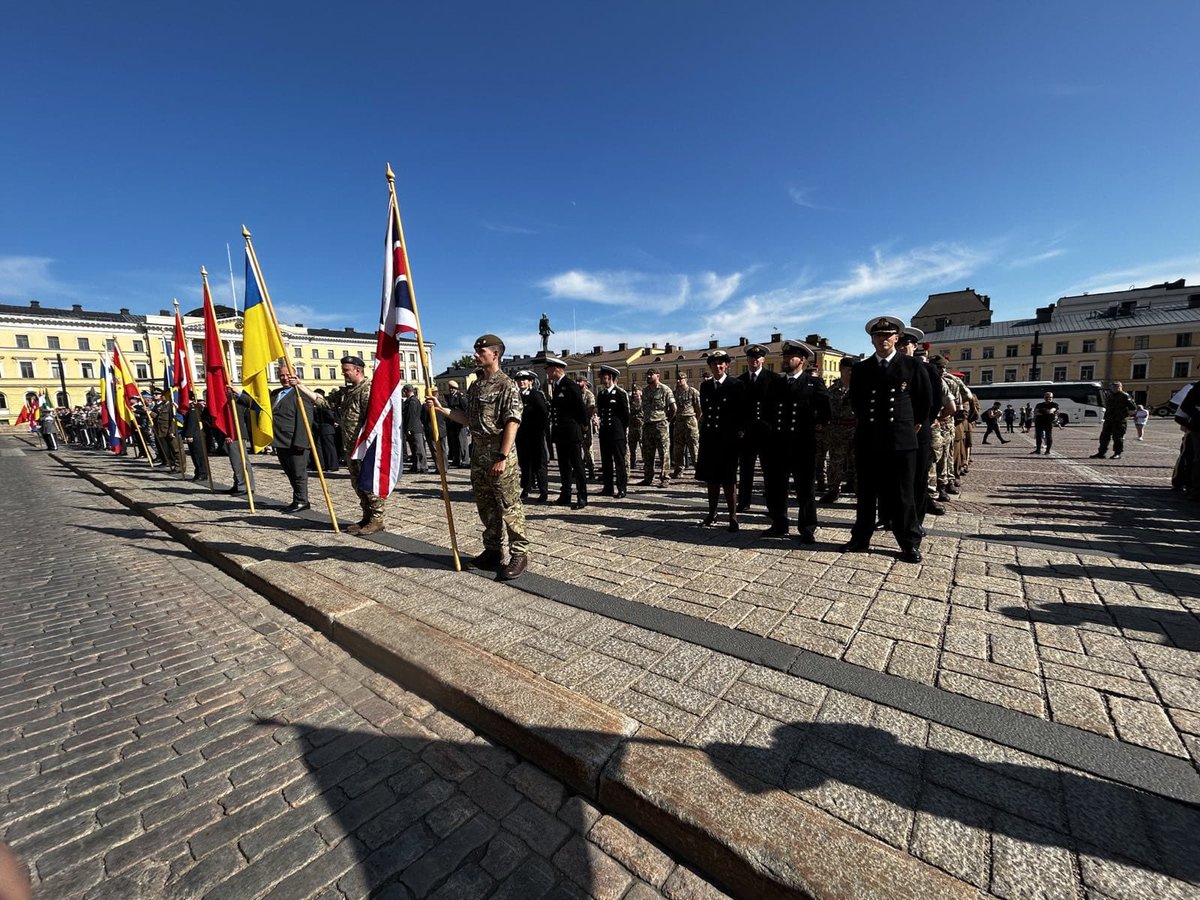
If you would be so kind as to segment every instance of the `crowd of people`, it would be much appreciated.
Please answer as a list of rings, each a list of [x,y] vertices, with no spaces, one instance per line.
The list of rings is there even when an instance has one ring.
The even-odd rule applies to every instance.
[[[740,530],[739,516],[761,501],[769,521],[764,538],[794,536],[801,545],[816,543],[819,504],[836,504],[845,493],[855,496],[855,523],[842,552],[866,552],[876,530],[892,531],[904,561],[920,563],[925,518],[945,514],[970,469],[974,427],[984,423],[983,444],[1020,430],[1034,433],[1034,454],[1050,454],[1061,414],[1052,392],[1018,410],[995,401],[987,410],[944,358],[926,353],[923,332],[887,315],[865,323],[874,352],[840,361],[840,378],[827,387],[814,365],[817,353],[803,341],[783,340],[776,364],[767,366],[768,349],[757,343],[746,348],[747,372],[733,377],[728,353],[719,349],[707,355],[708,372],[697,388],[677,374],[673,391],[654,367],[629,392],[620,386],[621,370],[602,365],[595,390],[587,378],[568,378],[564,359],[544,355],[545,384],[527,369],[510,378],[500,367],[505,345],[497,335],[483,335],[475,342],[476,379],[465,392],[452,380],[444,397],[436,388],[422,405],[416,387],[404,385],[402,423],[408,472],[435,472],[439,457],[447,467],[468,467],[483,529],[484,550],[475,564],[500,567],[500,578],[517,578],[528,568],[529,546],[522,504],[551,502],[581,511],[589,505],[589,483],[598,483],[600,497],[626,498],[631,485],[666,487],[688,470],[707,491],[706,528],[723,515],[728,531]],[[286,371],[272,404],[274,438],[271,448],[293,488],[288,511],[308,510],[308,471],[318,459],[324,472],[347,466],[364,515],[346,531],[366,535],[385,529],[383,500],[360,485],[360,464],[351,454],[367,410],[371,380],[361,356],[341,359],[345,385],[325,395]],[[186,477],[189,457],[196,481],[208,478],[211,457],[229,456],[233,475],[232,495],[244,493],[254,471],[243,466],[236,435],[223,435],[198,397],[182,418],[159,388],[130,403],[138,427],[124,449],[133,455],[153,454],[160,464]],[[109,449],[99,402],[92,396],[86,406],[41,411],[39,429],[52,450],[58,435],[79,449]],[[1176,418],[1185,434],[1171,484],[1200,500],[1200,391],[1184,391]],[[1096,458],[1120,459],[1130,418],[1141,441],[1149,413],[1115,383],[1108,394]],[[244,435],[250,432],[250,401],[230,391]],[[557,460],[557,494],[552,502],[549,464]],[[599,448],[598,474],[592,446]]]

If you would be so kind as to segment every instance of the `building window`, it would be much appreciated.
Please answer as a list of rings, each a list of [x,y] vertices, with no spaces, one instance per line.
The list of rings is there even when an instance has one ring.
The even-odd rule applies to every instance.
[[[964,348],[960,350],[960,361],[967,361],[971,360],[972,356],[971,348]]]
[[[294,369],[296,377],[303,380],[304,376],[304,369],[303,365],[295,365]]]
[[[149,380],[150,376],[148,365],[143,363],[135,363],[135,377],[140,381]]]
[[[302,348],[298,346],[294,346],[294,355],[297,359],[302,357]]]
[[[47,339],[48,345],[47,343],[48,349],[55,350],[60,350],[61,348],[60,338],[56,336],[49,336]]]
[[[1082,345],[1082,353],[1092,353],[1096,352],[1096,339],[1090,339],[1088,340],[1083,340]]]
[[[90,342],[88,338],[84,337],[79,337],[81,338],[77,338],[77,348],[80,350],[86,351],[90,350]]]
[[[1131,379],[1136,380],[1144,380],[1147,376],[1147,363],[1143,362],[1134,362],[1131,367]]]
[[[1149,348],[1149,336],[1147,335],[1134,336],[1134,350],[1145,350]]]
[[[1095,377],[1095,365],[1080,365],[1080,380],[1085,381],[1092,381]]]
[[[1053,369],[1053,376],[1052,380],[1055,382],[1065,382],[1067,379],[1067,366],[1055,366]]]
[[[80,362],[81,378],[90,380],[94,378],[94,364],[91,362]]]
[[[414,368],[410,370],[410,381],[416,382],[418,378],[417,372],[418,371]]]
[[[320,359],[320,353],[319,348],[314,347],[311,351],[311,355],[313,359]]]
[[[1192,346],[1192,334],[1188,332],[1186,333],[1180,333],[1176,335],[1176,347],[1188,347]]]
[[[1018,356],[1019,352],[1019,345],[1007,345],[1005,349],[1006,358],[1014,358]]]
[[[204,344],[203,340],[197,339],[192,339],[192,354],[194,358],[202,359],[204,354]]]
[[[62,369],[58,361],[59,360],[50,360],[50,371],[52,379],[59,379],[62,374]]]
[[[982,349],[982,359],[994,359],[994,347],[987,346]]]
[[[1012,367],[1004,369],[1004,383],[1015,383],[1017,380],[1017,369]]]
[[[970,384],[971,382],[972,373],[968,370],[964,370],[959,373],[962,381],[966,384]]]
[[[327,351],[327,359],[332,360],[335,358],[334,352],[332,349],[328,350]]]
[[[35,377],[34,370],[34,363],[29,361],[21,361],[19,363],[20,377],[24,379],[32,379]]]
[[[132,343],[132,352],[139,353],[145,352],[144,347],[143,341],[139,340],[134,340]]]
[[[993,369],[982,369],[980,375],[980,384],[989,384],[993,383]]]
[[[313,376],[314,380],[322,380],[322,369],[318,366],[314,366],[313,372]]]
[[[1055,354],[1065,354],[1069,353],[1069,341],[1058,341],[1055,345]]]
[[[0,393],[0,409],[7,409],[7,401],[6,397],[4,393]]]
[[[1180,379],[1185,379],[1190,377],[1190,361],[1186,360],[1174,361],[1173,368],[1173,378]]]
[[[328,367],[328,376],[329,380],[337,380],[337,370],[333,367]]]
[[[28,335],[17,334],[16,337],[16,345],[18,349],[30,349],[30,341]]]

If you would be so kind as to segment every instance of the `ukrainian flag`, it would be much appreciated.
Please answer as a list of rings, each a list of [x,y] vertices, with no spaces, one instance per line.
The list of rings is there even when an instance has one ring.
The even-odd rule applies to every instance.
[[[247,247],[246,255],[245,296],[243,330],[242,386],[245,393],[253,400],[256,407],[250,412],[251,433],[249,437],[256,452],[271,445],[273,436],[269,378],[271,365],[287,354],[277,327],[265,301],[261,280]]]

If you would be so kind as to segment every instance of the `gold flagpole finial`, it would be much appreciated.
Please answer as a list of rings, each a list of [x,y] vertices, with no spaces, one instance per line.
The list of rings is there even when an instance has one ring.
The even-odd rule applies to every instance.
[[[386,177],[390,184],[394,183],[395,177],[394,173],[390,165],[390,163],[386,163]]]
[[[246,239],[250,238],[251,234],[248,230],[244,224],[242,227],[242,236]]]

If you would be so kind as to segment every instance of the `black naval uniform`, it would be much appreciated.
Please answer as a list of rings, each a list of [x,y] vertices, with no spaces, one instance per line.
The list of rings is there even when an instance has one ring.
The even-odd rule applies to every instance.
[[[629,396],[623,389],[614,384],[611,388],[601,388],[595,393],[597,414],[599,421],[598,435],[600,448],[603,487],[601,495],[622,497],[626,494],[628,472],[626,462],[627,442],[627,431],[629,420]]]
[[[853,366],[849,396],[857,419],[855,443],[857,473],[856,518],[851,534],[851,542],[861,547],[867,547],[875,527],[877,506],[890,518],[893,533],[903,553],[919,549],[920,538],[914,494],[915,470],[918,463],[919,445],[917,426],[923,422],[931,406],[931,388],[925,364],[896,352],[884,368],[875,354]]]
[[[755,463],[761,460],[765,482],[766,470],[766,455],[770,448],[773,430],[767,414],[767,396],[772,382],[782,376],[763,367],[753,379],[750,371],[738,376],[738,380],[746,385],[745,401],[747,408],[746,432],[740,448],[740,472],[738,490],[738,509],[743,511],[749,508],[752,502]]]
[[[789,491],[794,483],[797,500],[797,528],[802,541],[811,542],[818,524],[815,486],[816,428],[827,426],[831,417],[830,399],[826,386],[820,378],[805,371],[795,377],[781,376],[770,383],[767,402],[773,434],[772,442],[765,455],[767,506],[774,530],[785,532],[788,526],[787,508]]]
[[[582,442],[587,416],[581,388],[565,375],[551,389],[550,408],[551,436],[559,463],[561,482],[560,494],[555,503],[564,505],[571,504],[572,480],[576,488],[577,505],[587,505],[587,488],[584,468]]]
[[[548,483],[547,442],[549,434],[549,411],[545,396],[540,389],[531,388],[520,392],[523,403],[522,417],[516,436],[516,447],[521,474],[522,496],[536,492],[543,503],[548,497]]]
[[[732,485],[737,479],[740,454],[748,423],[747,389],[744,382],[727,374],[721,383],[714,378],[703,381],[699,389],[701,412],[699,427],[699,448],[696,469],[696,478],[709,484]]]

